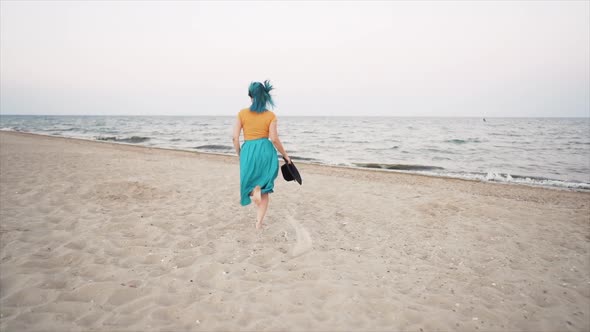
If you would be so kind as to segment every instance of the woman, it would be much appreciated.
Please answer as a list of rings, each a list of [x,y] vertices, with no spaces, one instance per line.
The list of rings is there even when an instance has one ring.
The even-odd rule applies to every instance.
[[[274,106],[270,93],[273,88],[268,80],[263,83],[257,82],[250,83],[248,95],[251,99],[251,107],[239,111],[233,133],[233,143],[240,160],[240,182],[241,202],[242,206],[248,205],[253,200],[257,207],[256,229],[260,229],[269,204],[269,194],[273,192],[274,182],[278,174],[279,164],[277,156],[277,149],[287,162],[292,163],[277,134],[277,123],[275,114],[267,109],[267,105]],[[242,129],[244,133],[244,142],[240,149],[239,139]]]

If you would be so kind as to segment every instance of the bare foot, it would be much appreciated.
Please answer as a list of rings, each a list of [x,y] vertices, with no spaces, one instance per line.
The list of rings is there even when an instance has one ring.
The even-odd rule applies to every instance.
[[[252,199],[256,206],[259,206],[261,201],[261,190],[260,186],[256,186],[252,192]]]
[[[262,221],[257,221],[255,225],[256,227],[256,229],[262,229]]]

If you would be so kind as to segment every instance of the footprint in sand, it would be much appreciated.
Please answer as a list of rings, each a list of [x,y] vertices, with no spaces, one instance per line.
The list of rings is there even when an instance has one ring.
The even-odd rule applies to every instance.
[[[296,257],[312,249],[312,242],[311,237],[307,230],[296,220],[291,216],[289,216],[286,218],[289,223],[295,230],[296,234],[296,242],[291,251],[291,256]]]

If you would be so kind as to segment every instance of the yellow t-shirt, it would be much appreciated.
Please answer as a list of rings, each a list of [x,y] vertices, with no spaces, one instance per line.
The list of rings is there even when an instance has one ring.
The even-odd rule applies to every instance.
[[[276,116],[273,112],[268,110],[264,112],[260,113],[254,112],[247,108],[242,110],[237,114],[240,120],[243,128],[244,136],[244,140],[250,140],[262,138],[269,137],[269,129],[271,122],[276,120]]]

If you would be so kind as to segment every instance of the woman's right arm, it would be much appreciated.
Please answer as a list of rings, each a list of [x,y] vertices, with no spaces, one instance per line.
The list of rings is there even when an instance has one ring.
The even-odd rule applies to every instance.
[[[239,139],[242,128],[242,124],[239,116],[237,116],[233,131],[233,135],[232,139],[234,147],[239,158],[240,154],[240,146]]]
[[[290,157],[289,157],[284,148],[279,138],[277,128],[277,122],[276,120],[271,122],[269,130],[269,138],[273,144],[279,152],[287,162],[287,163],[291,163]]]

